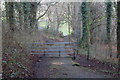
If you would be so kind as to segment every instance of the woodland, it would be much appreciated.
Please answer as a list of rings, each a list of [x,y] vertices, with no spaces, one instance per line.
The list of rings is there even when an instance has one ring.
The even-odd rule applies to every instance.
[[[2,74],[2,78],[34,78],[35,71],[34,66],[35,64],[38,60],[40,56],[44,56],[41,54],[31,54],[30,47],[29,45],[32,43],[46,43],[51,41],[56,42],[76,42],[77,44],[77,53],[76,57],[80,57],[81,61],[78,61],[79,65],[84,67],[83,63],[86,63],[86,66],[91,69],[99,71],[104,73],[109,74],[115,78],[120,77],[120,14],[120,2],[110,2],[112,1],[106,2],[45,2],[42,0],[38,1],[40,2],[10,2],[0,1],[0,25],[1,43],[0,41],[2,55],[1,53],[1,69],[0,74]],[[94,67],[93,63],[95,63]]]

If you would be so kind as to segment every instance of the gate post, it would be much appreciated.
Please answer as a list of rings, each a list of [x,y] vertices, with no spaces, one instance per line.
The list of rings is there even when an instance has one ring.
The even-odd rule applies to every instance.
[[[44,50],[44,57],[45,55],[45,48]]]
[[[59,57],[60,55],[60,49],[59,51]]]
[[[59,46],[59,57],[60,55],[60,44]]]
[[[75,60],[76,59],[75,54],[75,49],[74,47],[74,52],[73,59]]]
[[[78,47],[77,49],[77,56],[78,54]]]

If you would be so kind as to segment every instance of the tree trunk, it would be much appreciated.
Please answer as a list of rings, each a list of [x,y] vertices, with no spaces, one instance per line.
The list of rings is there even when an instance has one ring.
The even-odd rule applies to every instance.
[[[118,2],[117,5],[117,13],[118,11],[117,15],[118,19],[117,24],[117,51],[118,55],[117,53],[118,61],[118,73],[120,73],[120,2]]]
[[[81,6],[82,20],[82,35],[81,46],[84,48],[88,47],[87,46],[87,9],[86,11],[87,7],[87,3],[86,2],[82,2]]]
[[[38,27],[36,23],[35,24],[36,18],[37,6],[37,2],[31,2],[30,5],[30,14],[32,15],[29,16],[31,29],[32,28],[37,28]]]
[[[14,26],[15,28],[14,23],[14,3],[12,2],[7,2],[5,3],[6,7],[6,14],[7,20],[9,24],[10,31],[12,32],[16,31],[15,30]]]
[[[24,29],[27,30],[31,28],[30,24],[31,22],[30,23],[31,19],[31,15],[32,17],[30,10],[31,10],[31,6],[30,2],[23,2],[23,9],[24,21]]]
[[[106,5],[106,9],[107,23],[106,27],[107,31],[107,42],[109,50],[109,56],[112,57],[112,52],[111,39],[110,31],[111,29],[111,24],[112,10],[112,2],[107,2]]]
[[[69,43],[70,41],[70,24],[69,20],[70,16],[70,4],[68,2],[68,26],[69,38]]]
[[[23,20],[24,22],[23,15],[23,7],[22,9],[23,5],[22,4],[24,3],[20,2],[22,3],[17,2],[16,1],[15,6],[18,12],[19,22],[19,24],[20,28],[18,29],[23,30],[24,28],[23,22],[24,24]]]

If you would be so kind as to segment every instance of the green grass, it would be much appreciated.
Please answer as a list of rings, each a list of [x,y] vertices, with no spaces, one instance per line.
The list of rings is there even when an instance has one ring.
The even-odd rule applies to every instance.
[[[45,27],[48,25],[47,22],[39,22],[39,27],[47,28]]]
[[[61,26],[59,30],[59,31],[63,32],[63,35],[69,35],[68,24],[66,23],[62,25]],[[72,29],[70,29],[70,35],[72,33]]]
[[[68,24],[66,23],[59,26],[62,26],[59,28],[59,32],[60,30],[63,34],[64,35],[69,35]],[[47,22],[39,22],[39,27],[46,28],[48,24]],[[70,35],[72,33],[72,29],[70,29]]]

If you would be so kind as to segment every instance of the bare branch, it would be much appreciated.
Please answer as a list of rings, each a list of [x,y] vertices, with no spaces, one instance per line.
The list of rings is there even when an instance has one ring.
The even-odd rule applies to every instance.
[[[51,6],[53,6],[58,3],[57,1],[55,4],[51,5],[49,5],[45,12],[40,16],[39,15],[38,19],[35,20],[38,20],[45,15]]]
[[[37,5],[41,5],[39,4],[43,1],[41,0],[37,3]]]
[[[37,20],[38,20],[46,14],[50,7],[49,5],[47,9],[41,16],[39,16]]]

